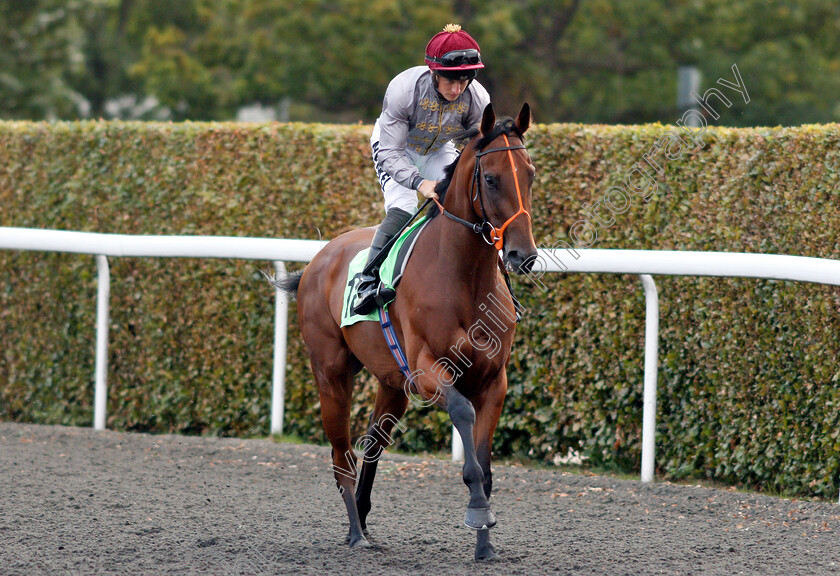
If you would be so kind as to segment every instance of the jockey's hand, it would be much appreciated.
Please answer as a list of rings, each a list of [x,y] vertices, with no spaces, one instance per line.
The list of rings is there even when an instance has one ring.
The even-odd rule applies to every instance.
[[[418,192],[426,198],[431,198],[438,199],[438,195],[435,191],[435,188],[438,182],[430,180],[423,180],[423,181],[418,188]]]

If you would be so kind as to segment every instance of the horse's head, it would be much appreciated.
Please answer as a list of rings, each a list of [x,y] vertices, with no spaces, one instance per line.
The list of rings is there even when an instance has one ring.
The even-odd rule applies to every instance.
[[[491,103],[485,108],[480,126],[480,133],[474,146],[474,166],[470,193],[474,210],[483,221],[483,234],[486,241],[502,251],[503,261],[509,270],[522,274],[529,273],[538,252],[533,238],[531,218],[531,188],[535,175],[535,170],[521,138],[530,125],[530,107],[526,102],[515,120],[506,117],[498,122]]]

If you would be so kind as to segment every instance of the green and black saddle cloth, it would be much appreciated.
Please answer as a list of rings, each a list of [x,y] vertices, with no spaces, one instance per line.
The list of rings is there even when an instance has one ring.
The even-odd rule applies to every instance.
[[[385,287],[395,289],[403,275],[406,265],[421,232],[429,222],[428,218],[424,216],[402,233],[391,248],[387,256],[381,265],[379,272],[380,280]],[[347,281],[344,294],[341,319],[341,327],[348,326],[361,321],[379,321],[378,308],[367,315],[357,315],[353,313],[352,309],[358,297],[358,287],[370,248],[367,248],[358,253],[349,265]]]

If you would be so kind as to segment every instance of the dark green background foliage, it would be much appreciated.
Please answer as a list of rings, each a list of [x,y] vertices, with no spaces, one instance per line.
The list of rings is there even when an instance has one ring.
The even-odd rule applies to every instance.
[[[98,123],[0,123],[0,221],[1,225],[130,234],[181,234],[330,239],[350,227],[375,224],[383,213],[367,144],[370,126]],[[657,472],[669,478],[702,477],[778,491],[833,497],[838,489],[840,442],[837,288],[761,280],[658,277],[661,312]],[[108,426],[116,429],[237,435],[268,434],[272,348],[273,292],[257,273],[270,263],[216,260],[112,258],[112,276]],[[544,293],[526,279],[517,280],[517,290],[529,312],[519,330],[510,365],[510,390],[495,441],[496,454],[548,459],[577,448],[594,463],[625,470],[638,469],[641,435],[644,300],[638,279],[632,276],[547,274]],[[665,163],[657,194],[646,204],[635,194],[631,207],[600,235],[596,248],[704,250],[773,253],[836,258],[840,238],[833,223],[840,220],[840,126],[828,125],[796,128],[708,129],[704,146]],[[89,426],[92,419],[96,269],[94,257],[2,251],[0,419]],[[566,239],[567,227],[584,216],[581,206],[601,198],[669,127],[656,124],[635,127],[537,125],[526,139],[539,175],[533,189],[535,238],[542,248]],[[285,431],[322,442],[318,401],[291,306]],[[409,430],[397,436],[397,447],[408,450],[446,449],[450,427],[443,411],[411,409],[402,422]],[[362,435],[375,388],[370,376],[362,376],[357,394],[355,431]]]
[[[675,122],[678,66],[693,65],[702,74],[701,95],[737,63],[752,97],[750,105],[737,104],[725,124],[743,126],[796,124],[840,121],[840,3],[817,0],[431,0],[78,0],[0,0],[0,118],[22,120],[67,119],[232,120],[242,108],[258,105],[277,114],[277,120],[352,122],[372,122],[379,114],[388,80],[405,68],[423,64],[423,50],[428,40],[448,22],[458,22],[478,40],[486,67],[478,76],[497,104],[508,110],[527,99],[543,122],[623,123]]]

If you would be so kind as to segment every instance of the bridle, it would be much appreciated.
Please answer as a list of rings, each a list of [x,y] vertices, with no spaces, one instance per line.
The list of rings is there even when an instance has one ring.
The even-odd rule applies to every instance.
[[[504,232],[514,219],[525,213],[531,221],[531,216],[524,206],[519,180],[516,174],[517,170],[513,158],[512,150],[525,149],[524,145],[511,145],[506,134],[502,134],[505,142],[505,146],[480,151],[475,154],[475,164],[470,189],[474,193],[471,200],[474,208],[477,199],[480,205],[482,221],[478,223],[472,223],[456,216],[446,211],[438,200],[434,200],[440,211],[447,217],[470,228],[473,232],[480,234],[486,243],[493,246],[498,250],[502,250],[504,243]],[[504,222],[500,228],[496,228],[489,220],[487,216],[481,191],[480,178],[482,171],[480,159],[484,156],[492,153],[507,151],[513,174],[519,207],[518,211]]]

